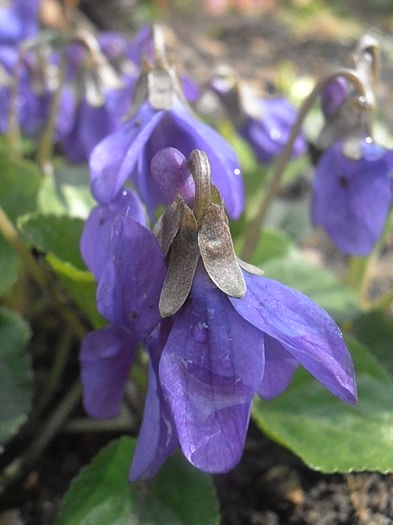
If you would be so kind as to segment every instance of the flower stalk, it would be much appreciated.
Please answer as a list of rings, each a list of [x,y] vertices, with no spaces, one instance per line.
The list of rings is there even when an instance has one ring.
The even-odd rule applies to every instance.
[[[256,216],[251,222],[248,228],[241,256],[244,259],[249,260],[253,254],[257,246],[261,229],[273,199],[279,190],[284,171],[291,157],[295,141],[300,132],[305,119],[309,111],[317,98],[324,88],[334,79],[338,77],[343,77],[353,84],[357,92],[359,97],[366,99],[366,92],[365,87],[361,79],[355,70],[343,68],[333,72],[320,79],[306,99],[303,102],[300,108],[295,122],[293,126],[288,140],[278,158],[270,184],[267,190],[263,195]]]

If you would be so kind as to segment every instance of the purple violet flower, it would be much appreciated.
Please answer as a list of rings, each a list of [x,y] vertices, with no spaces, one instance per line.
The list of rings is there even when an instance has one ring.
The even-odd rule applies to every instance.
[[[362,158],[356,159],[348,158],[343,151],[343,142],[339,142],[330,147],[323,155],[317,167],[313,183],[312,216],[314,225],[323,227],[339,249],[343,252],[351,255],[364,256],[369,254],[381,235],[389,212],[392,200],[392,183],[391,174],[393,166],[391,153],[375,143],[363,141],[361,145]]]
[[[86,50],[79,44],[72,44],[69,48],[69,56],[70,62],[67,74],[67,83],[63,92],[73,113],[72,119],[67,119],[72,124],[62,129],[58,128],[58,139],[67,157],[73,162],[86,162],[92,150],[102,139],[120,127],[122,119],[130,108],[136,77],[136,73],[126,56],[126,43],[123,37],[114,33],[105,33],[100,36],[98,41],[93,40],[92,34],[88,36],[90,58],[86,60]]]
[[[237,132],[249,143],[255,154],[262,163],[270,163],[282,150],[288,140],[292,128],[296,120],[297,113],[295,108],[286,100],[281,97],[277,97],[262,99],[245,83],[240,81],[232,69],[223,65],[217,72],[211,83],[212,90],[217,94]],[[301,133],[296,139],[293,147],[292,158],[304,154],[308,149],[304,138]]]
[[[14,45],[25,39],[35,36],[38,31],[38,14],[41,0],[11,0],[5,5],[0,7],[0,45]]]
[[[296,119],[297,114],[296,110],[288,101],[280,97],[268,99],[259,99],[261,118],[257,119],[251,116],[247,116],[245,122],[237,127],[239,134],[249,143],[259,160],[263,163],[270,163],[279,155],[289,138],[290,133]],[[300,134],[296,139],[293,146],[292,159],[305,153],[307,149],[307,147],[304,137]]]
[[[91,181],[93,194],[98,202],[109,203],[115,198],[129,179],[134,183],[142,200],[146,205],[151,217],[156,207],[168,201],[150,172],[151,161],[158,151],[167,147],[177,148],[183,155],[188,156],[194,148],[200,148],[207,152],[212,166],[212,179],[223,197],[228,214],[233,218],[238,218],[243,209],[244,191],[239,164],[235,154],[227,142],[213,129],[196,118],[187,106],[174,73],[169,67],[160,65],[140,77],[134,96],[135,104],[134,112],[130,119],[122,124],[119,130],[111,134],[96,146],[90,157]]]
[[[179,444],[186,458],[196,467],[211,473],[227,472],[240,460],[248,427],[252,400],[256,393],[267,399],[277,396],[287,387],[297,365],[301,365],[336,396],[348,403],[356,402],[356,387],[352,361],[339,328],[326,312],[302,294],[270,279],[250,273],[258,270],[236,259],[223,207],[216,190],[210,184],[210,173],[207,158],[200,152],[193,152],[189,162],[198,190],[191,210],[180,197],[166,210],[155,229],[161,250],[152,234],[123,211],[115,222],[112,237],[112,259],[101,276],[97,293],[99,311],[112,323],[111,327],[88,335],[83,344],[81,362],[85,409],[94,417],[110,417],[118,412],[129,366],[134,355],[136,341],[144,338],[150,355],[149,384],[142,427],[130,474],[130,480],[152,477]],[[165,266],[163,253],[168,255],[168,270]]]

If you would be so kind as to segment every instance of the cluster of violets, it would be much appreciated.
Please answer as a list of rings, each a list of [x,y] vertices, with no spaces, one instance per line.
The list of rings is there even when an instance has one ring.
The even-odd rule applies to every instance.
[[[235,255],[226,214],[236,219],[243,210],[243,188],[239,165],[233,150],[218,133],[198,119],[188,104],[176,75],[165,59],[163,50],[156,46],[156,57],[137,79],[131,113],[119,128],[97,145],[90,156],[92,192],[98,203],[87,220],[81,242],[81,251],[87,265],[97,279],[97,308],[110,326],[90,333],[84,340],[80,358],[85,410],[93,417],[114,417],[119,412],[130,368],[141,342],[149,355],[149,381],[142,425],[130,475],[132,481],[153,476],[171,453],[180,446],[187,459],[198,468],[211,473],[226,472],[238,463],[242,453],[254,394],[270,400],[286,389],[297,366],[301,364],[336,396],[349,404],[357,401],[353,365],[339,329],[327,313],[302,294],[261,275],[257,269],[239,260]],[[165,208],[152,230],[147,225],[160,205]],[[274,142],[274,152],[280,149]]]
[[[62,50],[53,49],[39,39],[37,17],[40,2],[16,0],[0,14],[0,97],[6,110],[0,117],[1,131],[7,132],[15,92],[20,126],[27,135],[37,135],[46,122],[54,93],[61,88],[55,139],[69,159],[75,162],[89,161],[92,192],[97,202],[86,223],[80,246],[85,263],[97,280],[97,309],[110,325],[85,336],[80,357],[85,409],[92,417],[109,418],[119,413],[132,361],[142,345],[149,355],[149,382],[142,425],[130,475],[131,480],[152,477],[171,453],[180,446],[187,459],[201,470],[216,473],[229,471],[241,458],[254,395],[270,400],[285,391],[299,363],[337,397],[350,404],[357,400],[353,365],[339,328],[326,312],[303,295],[265,276],[235,255],[227,218],[238,219],[244,208],[244,188],[239,163],[230,145],[213,129],[198,118],[189,104],[198,97],[198,88],[186,77],[179,79],[167,59],[162,33],[156,28],[143,28],[132,41],[121,35],[77,32]],[[323,153],[317,166],[313,189],[312,215],[315,225],[322,225],[340,249],[347,253],[362,255],[369,253],[381,234],[392,200],[391,176],[392,155],[371,140],[369,112],[373,92],[367,79],[371,70],[361,62],[360,69],[371,94],[364,104],[341,76],[326,85],[321,99],[326,122],[317,143]],[[239,134],[248,141],[261,163],[269,163],[282,153],[297,117],[295,109],[282,98],[264,99],[244,94],[232,72],[220,72],[211,83]],[[293,156],[304,154],[308,147],[302,135],[293,140]],[[65,64],[64,83],[59,88],[59,69]],[[362,56],[372,57],[369,44]],[[151,229],[160,208],[164,211]]]

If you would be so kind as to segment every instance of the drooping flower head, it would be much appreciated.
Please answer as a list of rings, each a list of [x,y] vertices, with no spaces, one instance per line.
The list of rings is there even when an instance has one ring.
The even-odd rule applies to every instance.
[[[270,163],[279,155],[286,143],[296,119],[296,110],[288,101],[281,97],[275,97],[262,99],[245,83],[239,80],[231,69],[227,67],[221,67],[211,82],[212,89],[218,95],[224,106],[231,121],[240,135],[249,143],[258,159],[263,163]],[[294,157],[306,153],[307,147],[303,136],[299,135],[294,144],[292,156]]]
[[[133,109],[130,118],[115,132],[102,141],[93,151],[90,160],[92,191],[98,202],[108,203],[114,200],[129,179],[134,183],[151,216],[158,205],[169,204],[168,200],[150,174],[151,161],[158,150],[171,146],[176,148],[187,157],[196,146],[207,151],[212,167],[212,180],[222,194],[224,202],[230,216],[236,218],[241,214],[243,207],[243,185],[238,161],[232,149],[218,133],[202,122],[195,116],[184,98],[177,78],[173,70],[166,61],[157,44],[157,57],[154,65],[149,66],[147,71],[142,72],[135,89]]]
[[[374,88],[378,60],[377,53],[377,44],[373,38],[366,36],[360,42],[355,54],[355,75],[364,93],[361,97],[350,88],[347,81],[342,77],[338,76],[327,85],[322,94],[322,107],[326,121],[316,143],[317,147],[324,152],[318,163],[313,184],[312,209],[313,224],[322,226],[340,250],[349,255],[365,256],[369,254],[382,234],[392,201],[392,182],[391,177],[393,166],[391,153],[374,142],[371,131],[373,109],[375,104]]]
[[[360,256],[365,256],[369,254],[380,237],[385,225],[392,201],[393,180],[391,176],[393,168],[388,151],[374,143],[363,141],[362,146],[362,153],[359,159],[348,158],[343,150],[343,143],[339,142],[330,147],[322,157],[317,167],[313,185],[312,216],[314,225],[322,226],[341,251],[348,254]]]
[[[130,475],[132,480],[153,476],[171,452],[179,445],[187,459],[195,466],[207,472],[226,472],[240,460],[247,431],[253,397],[256,393],[269,400],[284,391],[299,363],[335,395],[346,402],[353,403],[356,399],[356,389],[352,362],[339,329],[327,313],[303,295],[261,275],[259,270],[239,260],[235,255],[223,204],[217,189],[210,183],[210,167],[206,154],[193,150],[188,163],[195,185],[195,196],[190,207],[179,194],[154,227],[157,240],[123,211],[113,227],[112,242],[112,262],[108,264],[100,280],[98,291],[98,309],[111,323],[112,327],[89,335],[84,342],[81,359],[85,406],[89,414],[98,417],[113,415],[118,411],[125,382],[125,371],[132,359],[133,340],[143,337],[150,355],[149,384],[141,432]],[[175,158],[173,165],[168,161],[169,150],[164,150],[164,164],[182,170]]]
[[[73,115],[67,127],[58,130],[58,139],[67,157],[74,162],[86,162],[93,149],[102,139],[119,128],[122,119],[130,107],[135,79],[135,70],[130,62],[126,60],[124,42],[121,36],[114,34],[105,34],[98,40],[90,33],[84,32],[77,36],[78,41],[70,45],[68,51],[69,61],[67,75],[67,81],[63,91],[73,109]],[[113,67],[106,55],[113,60]]]

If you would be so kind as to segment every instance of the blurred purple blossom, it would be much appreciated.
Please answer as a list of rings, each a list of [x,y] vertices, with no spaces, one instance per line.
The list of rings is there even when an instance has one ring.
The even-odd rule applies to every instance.
[[[314,224],[322,226],[340,250],[350,255],[365,256],[369,254],[382,234],[392,202],[392,180],[391,175],[393,168],[392,153],[373,142],[363,141],[361,147],[361,158],[357,159],[348,158],[343,151],[343,142],[339,142],[330,147],[323,155],[318,165],[313,183],[312,216]]]
[[[4,6],[0,4],[0,45],[15,45],[28,38],[35,36],[38,31],[38,14],[41,0],[11,0]]]

